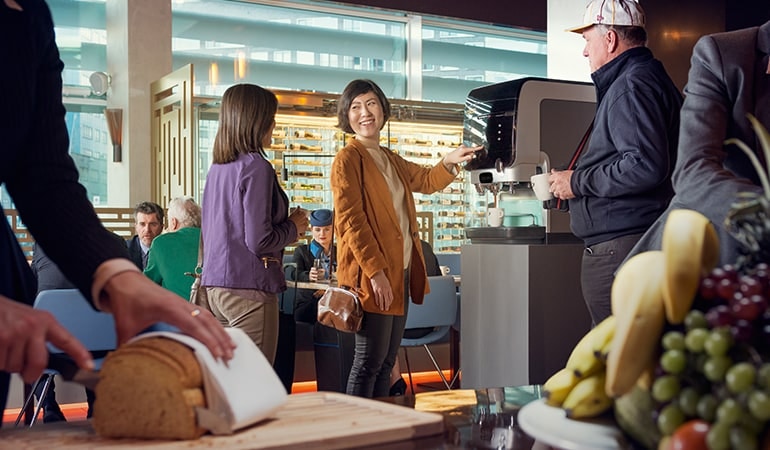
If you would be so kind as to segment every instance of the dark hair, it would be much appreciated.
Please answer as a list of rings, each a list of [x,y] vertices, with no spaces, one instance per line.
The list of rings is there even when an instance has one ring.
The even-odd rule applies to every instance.
[[[597,25],[603,28],[603,32],[605,33],[610,30],[615,31],[619,39],[631,47],[640,46],[646,46],[648,37],[644,27],[636,26],[603,25]]]
[[[239,155],[256,151],[266,158],[262,142],[273,124],[277,110],[278,102],[274,93],[254,84],[236,84],[227,89],[224,94],[221,102],[219,127],[213,143],[213,163],[222,164],[235,161]]]
[[[344,133],[354,133],[349,121],[348,114],[352,103],[355,98],[363,94],[370,92],[374,92],[380,103],[383,111],[384,117],[383,125],[389,121],[391,110],[389,101],[377,84],[370,80],[366,79],[357,79],[350,82],[345,88],[339,99],[337,107],[338,126]]]
[[[135,220],[138,213],[141,213],[149,215],[151,214],[155,214],[162,226],[164,222],[164,213],[162,208],[157,204],[153,202],[145,201],[137,204],[134,211]]]

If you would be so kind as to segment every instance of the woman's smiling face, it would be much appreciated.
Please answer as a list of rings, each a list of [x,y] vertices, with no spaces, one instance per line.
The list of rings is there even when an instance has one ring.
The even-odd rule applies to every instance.
[[[378,97],[374,92],[371,91],[358,96],[352,101],[348,114],[348,118],[352,129],[359,138],[379,138],[379,134],[384,124],[384,113]]]

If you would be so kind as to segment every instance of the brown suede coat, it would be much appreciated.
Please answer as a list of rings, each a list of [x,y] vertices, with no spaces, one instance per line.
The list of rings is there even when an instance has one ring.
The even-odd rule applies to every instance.
[[[345,147],[338,152],[332,165],[331,179],[334,207],[334,237],[336,241],[338,262],[337,276],[340,286],[360,286],[362,304],[365,311],[383,314],[404,315],[404,288],[403,239],[390,192],[384,177],[364,145],[352,138]],[[429,168],[407,161],[385,147],[379,147],[387,155],[408,192],[433,193],[449,185],[455,177],[440,161],[436,166]],[[415,205],[413,195],[406,195],[406,208],[409,215],[410,235],[405,238],[413,239],[409,291],[414,302],[420,304],[429,289],[417,226]],[[377,309],[369,277],[383,269],[392,287],[394,299],[390,310],[384,312]],[[360,285],[358,281],[359,267],[362,271]],[[364,172],[362,189],[362,167]]]

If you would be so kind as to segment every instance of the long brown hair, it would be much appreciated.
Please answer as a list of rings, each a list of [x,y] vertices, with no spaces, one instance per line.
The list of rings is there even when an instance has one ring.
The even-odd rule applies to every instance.
[[[277,97],[272,92],[254,84],[236,84],[227,89],[223,96],[221,105],[219,126],[213,145],[213,164],[220,164],[228,163],[236,160],[239,155],[255,151],[266,157],[262,142],[265,134],[269,132],[274,121],[278,105]]]

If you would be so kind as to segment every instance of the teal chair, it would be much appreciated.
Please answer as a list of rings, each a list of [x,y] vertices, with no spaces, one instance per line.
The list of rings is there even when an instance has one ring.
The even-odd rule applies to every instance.
[[[460,372],[456,372],[451,380],[447,380],[428,345],[446,341],[449,335],[450,330],[457,320],[458,308],[458,301],[454,279],[450,274],[446,276],[434,276],[428,277],[430,288],[430,293],[426,295],[421,306],[410,302],[407,313],[405,330],[422,329],[432,329],[420,337],[408,338],[402,338],[401,342],[404,352],[412,395],[414,395],[414,389],[408,355],[408,348],[422,346],[425,350],[447,389],[451,389]]]

